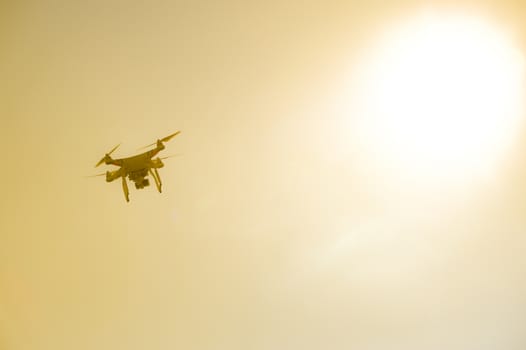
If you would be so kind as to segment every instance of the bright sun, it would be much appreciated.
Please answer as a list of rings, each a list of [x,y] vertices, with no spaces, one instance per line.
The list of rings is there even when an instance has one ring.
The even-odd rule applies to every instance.
[[[368,63],[364,95],[365,111],[362,128],[371,151],[391,169],[411,178],[455,179],[487,173],[511,141],[522,117],[523,71],[523,57],[502,32],[482,20],[457,16],[431,16],[427,15],[410,22],[389,33],[373,53]]]

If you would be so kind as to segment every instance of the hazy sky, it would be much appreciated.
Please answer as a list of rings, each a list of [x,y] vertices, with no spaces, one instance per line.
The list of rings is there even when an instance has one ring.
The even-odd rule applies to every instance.
[[[215,1],[45,1],[0,1],[0,146],[4,153],[0,222],[0,350],[227,349],[493,350],[526,348],[526,160],[526,130],[518,129],[491,176],[457,183],[397,182],[394,175],[380,171],[371,155],[362,149],[352,124],[364,116],[353,112],[362,57],[388,27],[426,9],[479,16],[502,28],[519,51],[526,51],[526,6],[519,1]],[[178,130],[183,132],[167,144],[164,154],[181,153],[160,170],[165,190],[159,195],[153,186],[139,191],[130,185],[130,203],[125,202],[119,181],[107,185],[102,178],[83,178],[110,167],[92,167],[115,144],[123,142],[115,157],[132,155],[136,149]]]

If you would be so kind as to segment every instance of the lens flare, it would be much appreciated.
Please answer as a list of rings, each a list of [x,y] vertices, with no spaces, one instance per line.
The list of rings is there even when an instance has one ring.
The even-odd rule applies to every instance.
[[[480,175],[490,174],[503,153],[512,142],[520,121],[523,117],[521,99],[523,93],[524,59],[505,34],[481,19],[458,16],[427,15],[400,26],[385,37],[369,59],[364,85],[364,114],[360,126],[368,151],[385,166],[400,176],[424,181],[437,180],[465,179]]]

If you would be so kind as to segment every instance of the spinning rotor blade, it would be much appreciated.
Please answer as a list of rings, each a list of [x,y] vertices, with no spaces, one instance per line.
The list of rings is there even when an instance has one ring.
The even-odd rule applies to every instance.
[[[183,154],[175,154],[167,156],[163,157],[160,157],[161,160],[169,158],[178,157],[176,156],[180,156]]]
[[[161,139],[162,142],[167,142],[180,133],[182,131],[178,131],[174,133]]]
[[[174,133],[159,140],[159,141],[163,142],[167,142],[180,133],[182,131],[178,131]],[[157,144],[157,142],[155,142],[146,146],[141,147],[139,150],[142,149],[153,146]]]
[[[107,155],[111,155],[120,145],[120,143],[114,147]]]
[[[105,173],[101,173],[99,174],[92,175],[86,176],[84,177],[88,178],[95,177],[104,176],[107,174]]]
[[[94,166],[96,167],[100,166],[104,161],[105,157],[104,157]]]
[[[112,150],[105,154],[105,156],[94,166],[96,167],[100,166],[104,161],[106,157],[108,157],[120,146],[120,142],[119,144],[115,146]]]

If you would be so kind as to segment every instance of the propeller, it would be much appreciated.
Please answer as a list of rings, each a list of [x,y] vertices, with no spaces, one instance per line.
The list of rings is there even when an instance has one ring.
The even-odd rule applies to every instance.
[[[174,133],[159,140],[157,141],[166,142],[167,142],[180,133],[182,131],[178,131]],[[142,149],[147,148],[153,146],[157,144],[157,142],[155,142],[153,143],[143,147],[139,148],[139,150]]]
[[[84,176],[87,178],[102,176],[104,176],[107,174],[105,173],[101,173],[99,174]]]
[[[176,156],[180,156],[183,154],[175,154],[167,156],[163,157],[160,157],[161,160],[169,158],[178,157]]]
[[[96,167],[100,166],[105,160],[108,157],[121,145],[119,144],[115,146],[112,150],[105,154],[105,156],[94,166]]]

